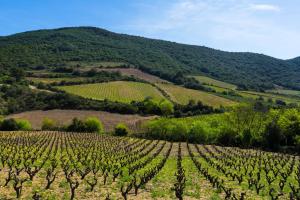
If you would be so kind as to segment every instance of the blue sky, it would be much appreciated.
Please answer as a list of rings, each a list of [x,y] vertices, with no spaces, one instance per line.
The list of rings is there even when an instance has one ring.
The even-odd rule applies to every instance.
[[[300,56],[300,0],[294,0],[175,0],[0,0],[0,36],[31,30],[72,26],[94,26],[104,28],[115,32],[124,33],[197,45],[203,45],[214,48],[229,51],[255,52],[262,53],[276,57],[286,59]]]

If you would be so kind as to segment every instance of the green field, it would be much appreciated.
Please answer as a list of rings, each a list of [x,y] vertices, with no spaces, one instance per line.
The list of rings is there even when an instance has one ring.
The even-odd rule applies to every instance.
[[[208,105],[215,107],[224,106],[231,106],[235,104],[235,102],[228,99],[211,94],[205,92],[186,88],[170,84],[157,84],[159,87],[169,94],[170,98],[174,101],[180,104],[186,104],[191,100],[200,101],[205,104]]]
[[[88,84],[68,86],[57,87],[69,93],[70,93],[84,97],[98,100],[102,100],[107,99],[112,101],[116,101],[120,102],[129,103],[132,101],[143,101],[147,97],[151,97],[157,100],[161,100],[166,98],[161,94],[161,92],[151,85],[149,84],[137,82],[115,81],[115,82]]]
[[[209,77],[203,76],[192,76],[201,83],[208,84],[206,85],[211,85],[219,87],[224,88],[235,90],[237,87],[237,86],[232,84],[217,80]]]

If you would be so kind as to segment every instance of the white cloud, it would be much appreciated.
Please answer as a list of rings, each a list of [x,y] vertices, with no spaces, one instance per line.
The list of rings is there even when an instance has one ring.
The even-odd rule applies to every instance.
[[[176,41],[182,43],[202,45],[229,51],[248,51],[269,54],[277,57],[286,58],[296,56],[300,49],[300,42],[299,37],[300,31],[300,27],[289,24],[286,18],[286,7],[283,8],[275,5],[267,4],[256,4],[251,0],[178,0],[164,7],[158,6],[153,14],[146,17],[142,16],[132,23],[132,27],[134,27],[137,32],[149,37]],[[262,11],[258,15],[256,11]]]
[[[263,11],[280,11],[280,7],[276,5],[266,4],[251,4],[250,7],[252,10]]]

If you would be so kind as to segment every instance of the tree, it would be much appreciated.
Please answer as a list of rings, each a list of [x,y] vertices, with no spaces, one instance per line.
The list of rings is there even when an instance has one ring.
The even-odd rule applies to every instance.
[[[119,123],[115,128],[115,135],[120,136],[124,136],[128,135],[129,131],[128,127],[124,124],[123,123]]]
[[[162,115],[167,116],[172,114],[173,112],[174,114],[174,108],[173,104],[169,101],[166,100],[162,100],[159,105],[159,107],[161,111]]]
[[[19,68],[15,67],[13,68],[12,68],[10,72],[12,77],[15,77],[16,81],[18,82],[24,78],[25,76],[25,72],[22,68],[18,67]]]
[[[189,133],[188,138],[189,142],[195,142],[205,144],[207,142],[208,138],[208,133],[205,129],[202,122],[198,121],[200,122],[194,122],[194,123]]]
[[[270,123],[266,126],[265,135],[265,142],[270,149],[273,150],[278,150],[280,146],[280,143],[282,139],[282,135],[280,127],[279,127],[275,121],[274,121]]]

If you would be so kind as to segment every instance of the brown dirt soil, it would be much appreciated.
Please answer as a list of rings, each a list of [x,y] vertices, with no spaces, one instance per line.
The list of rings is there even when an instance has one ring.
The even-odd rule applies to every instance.
[[[58,125],[62,125],[69,124],[72,120],[72,119],[76,117],[80,119],[85,119],[88,117],[96,117],[100,119],[104,126],[105,131],[112,131],[118,123],[123,123],[127,125],[133,132],[140,131],[142,122],[155,118],[156,116],[143,117],[138,115],[127,115],[98,111],[73,110],[52,110],[44,111],[39,110],[35,111],[30,111],[17,114],[13,114],[6,117],[7,118],[21,119],[25,119],[29,121],[32,125],[32,129],[40,130],[44,119],[47,118],[54,120]]]

